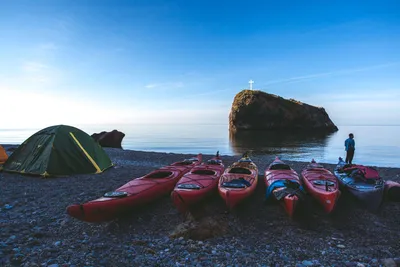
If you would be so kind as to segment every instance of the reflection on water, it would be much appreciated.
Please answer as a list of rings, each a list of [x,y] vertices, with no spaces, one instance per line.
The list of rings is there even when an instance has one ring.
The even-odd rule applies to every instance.
[[[400,126],[339,126],[339,131],[329,135],[314,133],[294,132],[290,133],[284,132],[240,132],[233,135],[229,133],[227,124],[178,124],[168,124],[152,125],[148,124],[100,125],[74,125],[89,134],[106,130],[118,129],[126,134],[122,144],[123,148],[128,149],[151,151],[181,153],[193,153],[215,154],[218,149],[221,155],[240,155],[248,150],[252,150],[254,154],[265,154],[276,155],[286,160],[308,161],[313,158],[320,162],[336,164],[339,156],[345,157],[344,142],[350,132],[355,134],[356,150],[354,158],[354,163],[382,166],[400,167]],[[19,144],[40,129],[24,129],[4,130],[0,129],[0,144]]]
[[[229,137],[230,141],[230,145],[235,154],[241,154],[246,151],[251,150],[253,154],[268,154],[280,156],[284,155],[285,159],[296,159],[300,158],[304,159],[319,158],[323,158],[325,148],[329,139],[333,134],[305,132],[299,132],[293,131],[289,133],[280,131],[243,131],[235,133],[230,132]]]

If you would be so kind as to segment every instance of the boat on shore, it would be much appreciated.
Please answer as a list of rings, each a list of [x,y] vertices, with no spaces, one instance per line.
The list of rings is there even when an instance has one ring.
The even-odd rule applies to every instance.
[[[298,205],[299,203],[304,197],[304,190],[301,184],[300,178],[297,172],[284,162],[277,157],[266,169],[264,175],[264,180],[266,187],[266,199],[272,198],[279,202],[284,208],[287,213],[292,218]]]
[[[218,186],[218,190],[220,195],[224,200],[227,206],[230,210],[234,209],[237,205],[249,197],[255,190],[257,185],[258,179],[258,169],[256,165],[250,158],[246,152],[238,161],[234,163],[225,170],[220,179]]]
[[[171,197],[174,204],[181,213],[185,213],[195,204],[212,194],[217,192],[218,182],[225,169],[224,165],[219,155],[218,151],[216,155],[206,162],[194,167],[179,180],[171,194]]]
[[[340,183],[340,185],[353,195],[357,199],[365,205],[369,210],[373,211],[377,211],[381,205],[383,200],[385,188],[385,182],[380,176],[378,172],[375,168],[367,166],[361,165],[350,165],[345,163],[341,157],[339,157],[339,162],[335,168],[334,173]]]
[[[339,184],[338,180],[333,173],[326,169],[320,164],[316,163],[313,159],[301,172],[302,179],[304,186],[309,193],[313,197],[321,204],[323,208],[326,213],[331,213],[334,209],[339,198],[341,194],[339,188]]]
[[[82,221],[89,222],[100,222],[109,221],[129,212],[134,208],[147,204],[154,201],[171,192],[180,178],[194,167],[199,165],[202,160],[202,154],[199,154],[195,157],[180,161],[153,171],[141,177],[134,179],[113,191],[105,193],[102,197],[82,204],[75,204],[67,207],[67,212],[70,216]]]

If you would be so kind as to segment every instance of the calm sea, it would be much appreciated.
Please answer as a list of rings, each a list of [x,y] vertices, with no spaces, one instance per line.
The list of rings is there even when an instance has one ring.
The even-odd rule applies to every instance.
[[[280,156],[284,160],[308,161],[313,158],[320,162],[336,164],[339,156],[345,157],[344,142],[350,132],[354,133],[356,144],[355,163],[391,167],[400,167],[400,126],[339,126],[339,131],[329,135],[316,135],[292,133],[291,134],[260,132],[242,134],[230,136],[227,125],[199,124],[185,124],[167,125],[139,124],[137,125],[86,125],[76,126],[89,134],[106,130],[118,129],[126,134],[122,144],[123,148],[136,150],[179,153],[197,153],[214,154],[218,149],[222,155],[238,155],[248,150],[252,150],[254,154],[267,154]],[[0,130],[0,144],[19,144],[39,129]]]

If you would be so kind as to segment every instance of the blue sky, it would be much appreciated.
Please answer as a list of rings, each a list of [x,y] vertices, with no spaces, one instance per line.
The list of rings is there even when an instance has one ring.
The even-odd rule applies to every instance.
[[[202,122],[227,123],[231,104],[236,93],[248,86],[248,80],[253,79],[255,88],[287,98],[294,98],[313,105],[324,107],[336,125],[370,124],[397,124],[400,117],[400,4],[395,1],[239,1],[68,1],[7,1],[2,2],[0,13],[0,92],[2,104],[11,116],[3,116],[0,128],[42,127],[54,124],[173,122],[190,122],[196,119]]]

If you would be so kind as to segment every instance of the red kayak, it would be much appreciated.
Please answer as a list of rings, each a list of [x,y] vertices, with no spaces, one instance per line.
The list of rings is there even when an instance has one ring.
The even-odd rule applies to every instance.
[[[312,160],[308,166],[302,170],[303,183],[306,189],[324,208],[325,212],[330,213],[334,209],[336,202],[340,196],[339,183],[335,175],[321,165]]]
[[[300,200],[304,195],[304,193],[299,176],[296,171],[292,169],[289,165],[282,161],[277,157],[266,169],[264,177],[265,177],[265,183],[267,188],[266,195],[267,200],[271,196],[282,204],[285,210],[291,218],[292,217],[298,204]]]
[[[120,187],[114,191],[105,193],[103,197],[88,202],[83,204],[77,204],[67,207],[67,213],[71,216],[77,219],[88,222],[100,222],[112,220],[136,207],[152,202],[161,197],[171,192],[179,179],[193,168],[201,163],[202,155],[200,154],[195,157],[178,162],[172,164],[153,171],[146,175],[135,179]]]
[[[258,168],[247,155],[244,155],[239,161],[232,164],[232,166],[228,167],[223,174],[220,179],[218,186],[219,193],[224,200],[229,209],[233,209],[238,204],[251,195],[255,190],[257,185],[258,177]]]
[[[224,171],[224,165],[217,152],[216,156],[204,163],[193,168],[192,168],[190,172],[185,174],[178,182],[171,194],[171,197],[178,210],[183,213],[187,212],[192,205],[202,200],[211,194],[216,191],[219,179]]]

